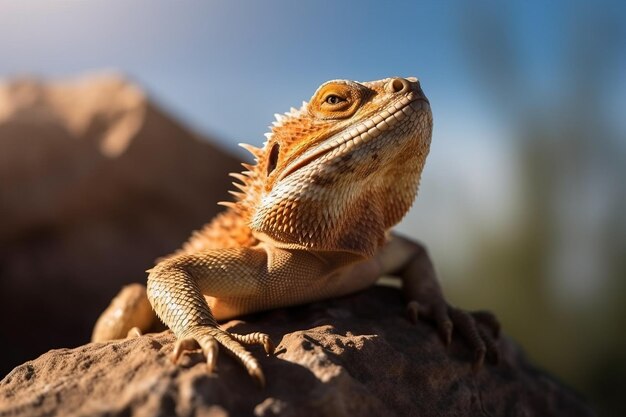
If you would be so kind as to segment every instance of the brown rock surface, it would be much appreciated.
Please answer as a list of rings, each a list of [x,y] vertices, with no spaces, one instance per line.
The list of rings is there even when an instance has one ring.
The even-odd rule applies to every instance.
[[[124,283],[145,281],[145,271],[155,259],[178,247],[190,232],[214,216],[218,210],[217,201],[228,198],[229,180],[226,173],[240,168],[237,160],[186,129],[156,106],[140,88],[112,73],[63,82],[42,82],[30,78],[0,83],[0,342],[1,349],[0,377],[22,362],[55,347],[80,345],[87,341],[96,318]]]
[[[207,375],[202,356],[197,352],[184,357],[180,366],[173,365],[168,359],[173,347],[173,336],[169,332],[123,341],[85,345],[75,349],[54,350],[16,368],[0,382],[0,416],[224,416],[228,415],[289,416],[587,416],[594,415],[576,395],[528,363],[515,345],[505,338],[500,343],[503,358],[498,365],[489,364],[476,373],[471,370],[470,353],[458,338],[446,351],[430,324],[420,323],[415,327],[402,317],[403,305],[400,291],[391,288],[375,287],[364,292],[339,299],[249,316],[246,322],[232,321],[226,326],[239,332],[267,331],[278,344],[276,357],[265,357],[258,348],[253,353],[261,359],[269,384],[261,390],[232,359],[223,354],[218,358],[218,375]]]

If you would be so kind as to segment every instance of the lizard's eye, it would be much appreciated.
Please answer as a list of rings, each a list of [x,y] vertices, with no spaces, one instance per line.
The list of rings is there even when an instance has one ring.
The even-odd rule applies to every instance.
[[[355,83],[335,82],[331,82],[323,85],[312,98],[308,107],[310,112],[317,118],[324,120],[327,119],[342,119],[350,117],[357,111],[363,99],[364,88]]]
[[[344,111],[352,106],[354,100],[353,100],[348,91],[342,91],[336,88],[332,88],[323,95],[321,97],[320,108],[328,112],[340,112]]]
[[[328,104],[335,105],[340,103],[341,102],[346,101],[345,99],[339,96],[334,94],[330,94],[325,98],[325,102]]]
[[[273,172],[277,165],[279,154],[280,147],[278,143],[274,143],[271,149],[268,160],[267,173],[268,176]]]

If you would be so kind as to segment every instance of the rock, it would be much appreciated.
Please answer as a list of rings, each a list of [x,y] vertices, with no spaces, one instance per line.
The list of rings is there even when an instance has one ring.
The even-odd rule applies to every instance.
[[[18,364],[55,347],[80,345],[88,341],[95,320],[121,286],[130,282],[145,282],[145,270],[152,266],[154,259],[176,249],[192,231],[211,219],[218,211],[217,201],[229,199],[230,181],[226,173],[240,169],[238,161],[227,153],[186,129],[163,111],[137,86],[115,74],[104,74],[70,81],[44,82],[32,79],[22,79],[0,83],[0,260],[0,344],[2,348],[1,377]]]
[[[402,316],[403,306],[400,292],[394,288],[374,287],[366,291],[343,298],[248,316],[245,321],[231,321],[224,326],[239,333],[261,331],[269,333],[278,344],[275,357],[265,357],[260,348],[251,348],[261,362],[268,382],[264,389],[259,388],[233,359],[222,353],[219,358],[217,374],[207,375],[202,354],[193,352],[182,359],[178,367],[169,361],[174,339],[170,332],[144,336],[134,339],[105,343],[93,343],[73,349],[53,350],[16,368],[0,382],[0,416],[227,416],[232,415],[287,416],[590,416],[594,413],[571,391],[529,363],[513,342],[505,338],[500,341],[502,358],[499,364],[488,364],[477,373],[471,370],[471,354],[461,340],[456,338],[448,350],[443,346],[434,328],[428,323],[413,325]]]

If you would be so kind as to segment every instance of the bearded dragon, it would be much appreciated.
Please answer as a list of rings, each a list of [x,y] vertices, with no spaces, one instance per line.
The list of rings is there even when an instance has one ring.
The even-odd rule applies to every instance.
[[[241,362],[251,376],[264,385],[265,379],[259,363],[243,345],[261,344],[269,355],[274,350],[269,335],[261,333],[242,335],[222,330],[217,322],[250,313],[345,295],[369,287],[382,275],[396,276],[402,280],[409,318],[414,321],[423,316],[434,321],[445,343],[450,343],[453,328],[457,329],[474,351],[475,365],[480,368],[487,353],[496,356],[497,320],[488,312],[469,313],[448,305],[442,294],[431,261],[422,245],[390,233],[390,228],[400,221],[412,205],[431,142],[432,116],[429,102],[416,78],[389,78],[363,83],[336,79],[321,85],[310,100],[284,114],[277,115],[263,148],[241,145],[254,155],[255,164],[243,164],[245,172],[230,174],[238,180],[234,202],[221,202],[228,208],[190,237],[180,250],[158,262],[149,272],[147,287],[125,288],[101,316],[95,327],[92,340],[101,341],[139,334],[149,328],[154,318],[151,307],[178,338],[172,355],[175,362],[184,351],[200,348],[205,355],[209,373],[214,370],[219,346]]]

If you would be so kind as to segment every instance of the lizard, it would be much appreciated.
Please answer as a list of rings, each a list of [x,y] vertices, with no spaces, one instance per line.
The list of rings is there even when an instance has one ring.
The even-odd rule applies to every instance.
[[[156,316],[175,333],[176,340],[171,358],[175,363],[185,351],[201,348],[209,372],[214,372],[219,347],[237,359],[262,386],[266,381],[258,361],[244,346],[259,344],[270,354],[275,350],[269,336],[259,332],[243,335],[222,330],[217,322],[246,314],[346,295],[372,286],[381,275],[389,275],[401,278],[409,318],[415,323],[420,316],[434,321],[444,343],[450,344],[453,329],[457,329],[473,350],[475,367],[480,368],[486,357],[497,357],[498,322],[494,315],[486,311],[470,313],[448,304],[444,297],[431,261],[423,245],[389,231],[409,210],[416,196],[421,175],[430,147],[433,124],[430,103],[416,78],[393,77],[369,82],[334,80],[322,84],[308,102],[283,114],[277,114],[262,148],[241,144],[254,156],[254,164],[243,163],[244,172],[231,174],[237,181],[234,201],[222,202],[227,208],[189,238],[179,250],[157,262],[148,272],[147,286],[126,287],[99,318],[93,332],[92,341],[101,341],[139,335],[150,327]]]

